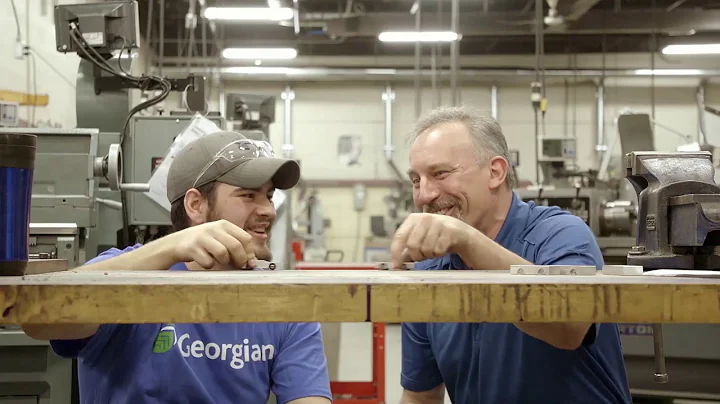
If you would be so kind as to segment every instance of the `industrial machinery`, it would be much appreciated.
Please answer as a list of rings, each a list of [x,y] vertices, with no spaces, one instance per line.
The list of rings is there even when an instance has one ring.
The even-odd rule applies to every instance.
[[[561,188],[519,189],[515,191],[521,199],[545,206],[558,206],[581,218],[591,229],[595,235],[604,257],[606,264],[625,264],[628,250],[634,245],[637,216],[637,209],[633,201],[621,200],[617,199],[617,192],[611,189],[572,187]]]
[[[162,162],[164,157],[175,139],[192,121],[193,116],[186,113],[172,113],[166,116],[134,116],[130,122],[123,161],[126,166],[125,174],[127,181],[135,183],[147,183],[155,170]],[[128,222],[131,246],[138,243],[144,244],[161,237],[172,231],[169,212],[145,194],[138,192],[128,194]],[[224,118],[217,114],[206,116],[220,128],[224,127]],[[118,230],[116,244],[122,245],[122,232]]]
[[[102,205],[116,208],[118,202],[98,197],[98,178],[108,181],[114,191],[137,188],[136,184],[119,184],[120,150],[118,145],[109,148],[107,156],[99,152],[100,132],[96,129],[80,129],[70,130],[27,128],[0,128],[0,133],[29,133],[37,136],[37,154],[34,173],[31,207],[31,222],[29,231],[30,259],[65,259],[71,268],[86,262],[89,246],[91,254],[95,254],[96,245],[88,246],[89,232],[98,227],[98,207]],[[0,351],[4,359],[0,368],[0,376],[13,380],[11,375],[24,374],[19,382],[0,384],[0,395],[40,396],[40,402],[70,403],[72,361],[62,359],[54,355],[46,342],[33,340],[24,335],[18,327],[4,327],[0,333]]]
[[[344,255],[342,251],[328,251],[325,247],[325,234],[326,230],[330,225],[329,219],[326,219],[323,212],[323,205],[317,194],[316,190],[309,191],[309,195],[306,196],[307,190],[302,187],[298,196],[299,204],[297,211],[294,215],[293,225],[295,237],[302,240],[302,251],[303,261],[317,262],[318,261],[330,261],[333,255],[339,255],[332,261],[342,261]]]
[[[673,153],[633,152],[626,155],[627,177],[638,195],[640,220],[638,224],[637,242],[627,256],[628,265],[643,265],[644,270],[663,269],[698,270],[720,270],[720,257],[718,253],[720,222],[720,187],[714,182],[714,169],[710,152],[677,152]],[[716,325],[626,325],[622,341],[631,389],[636,396],[719,399],[720,389],[714,376],[720,371],[720,351],[716,342],[720,336],[720,328]]]
[[[546,186],[550,185],[561,186],[567,186],[567,175],[566,166],[574,162],[576,158],[576,140],[573,138],[552,138],[544,137],[540,139],[541,145],[540,155],[538,157],[538,164],[543,175],[543,181],[541,185]]]
[[[226,116],[230,127],[228,129],[238,132],[251,139],[269,141],[269,125],[275,122],[275,112],[276,98],[273,96],[268,96],[252,94],[244,94],[228,93],[225,101],[226,109]]]
[[[566,168],[576,160],[576,143],[574,138],[545,138],[541,139],[541,154],[537,161],[543,175],[543,183],[538,187],[515,190],[519,197],[526,201],[533,201],[536,205],[557,206],[583,219],[596,236],[606,264],[625,264],[627,252],[634,244],[634,237],[636,217],[636,207],[633,201],[619,199],[618,184],[608,184],[597,181],[595,171],[582,172]]]
[[[133,58],[119,58],[115,53],[137,48],[139,41],[137,1],[110,1],[100,3],[55,6],[56,45],[59,52],[77,52],[81,57],[76,88],[77,129],[48,129],[26,128],[0,129],[16,133],[29,133],[37,136],[37,156],[33,182],[29,239],[31,259],[66,258],[70,267],[81,265],[100,250],[118,246],[116,232],[123,227],[124,193],[147,190],[147,184],[130,184],[123,177],[123,151],[127,150],[128,138],[136,136],[133,115],[163,100],[173,90],[186,92],[188,105],[205,107],[204,92],[204,78],[191,76],[185,79],[169,79],[151,76],[136,77],[128,73]],[[59,404],[70,403],[73,384],[73,361],[60,358],[54,354],[47,343],[30,339],[16,327],[5,327],[0,332],[0,351],[4,357],[0,369],[0,398],[5,396],[24,397],[33,402]],[[159,96],[132,108],[127,88],[138,88],[152,92],[158,90]],[[3,119],[14,118],[7,108]],[[151,160],[145,160],[149,172]],[[118,59],[108,63],[114,55]],[[137,174],[129,178],[143,178]]]

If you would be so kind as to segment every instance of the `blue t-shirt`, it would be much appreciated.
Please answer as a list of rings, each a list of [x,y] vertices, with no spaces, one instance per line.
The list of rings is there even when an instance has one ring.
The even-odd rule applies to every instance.
[[[559,349],[524,333],[509,323],[409,323],[402,325],[402,386],[409,391],[429,391],[444,382],[453,403],[461,404],[529,403],[548,404],[561,404],[632,403],[630,394],[617,324],[594,324],[581,347],[573,351]],[[523,202],[514,194],[510,211],[495,241],[507,249],[537,265],[593,265],[601,269],[603,258],[593,234],[581,219],[556,207],[545,207]],[[468,269],[457,254],[443,257],[417,263],[416,269],[433,270]]]
[[[53,350],[62,357],[78,359],[79,394],[81,403],[129,403],[222,404],[229,403],[266,404],[272,389],[281,404],[300,398],[314,396],[331,398],[326,362],[319,323],[234,323],[230,324],[102,324],[94,336],[83,340],[50,340]],[[104,260],[139,247],[137,244],[122,251],[112,248],[87,263]],[[187,270],[185,264],[177,264],[171,270]]]

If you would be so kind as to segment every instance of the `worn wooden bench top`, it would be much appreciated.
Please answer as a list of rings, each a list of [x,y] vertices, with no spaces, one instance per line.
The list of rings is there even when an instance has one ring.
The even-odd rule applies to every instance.
[[[551,276],[511,275],[506,271],[355,271],[340,270],[304,271],[126,271],[96,272],[72,270],[19,277],[0,277],[0,323],[144,323],[167,322],[274,322],[297,321],[346,322],[515,322],[519,321],[550,322],[584,321],[607,322],[720,323],[720,279],[641,276]]]

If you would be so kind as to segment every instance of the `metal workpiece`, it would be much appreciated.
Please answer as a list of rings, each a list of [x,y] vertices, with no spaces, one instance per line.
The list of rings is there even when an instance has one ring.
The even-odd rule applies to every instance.
[[[593,276],[597,275],[598,269],[594,266],[570,265],[511,265],[510,274],[515,275],[568,275],[589,276]]]

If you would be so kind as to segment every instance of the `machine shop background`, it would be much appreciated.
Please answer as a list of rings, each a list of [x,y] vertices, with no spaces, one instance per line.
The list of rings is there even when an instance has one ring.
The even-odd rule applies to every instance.
[[[542,1],[545,27],[543,55],[536,54],[533,0],[420,1],[420,23],[467,31],[455,53],[450,45],[423,44],[418,55],[413,44],[381,44],[372,28],[396,20],[412,31],[418,23],[418,10],[414,1],[358,1],[300,0],[297,24],[250,24],[207,21],[200,13],[206,7],[228,4],[221,1],[139,1],[141,48],[116,60],[135,75],[154,73],[176,78],[204,74],[208,117],[229,129],[256,131],[270,140],[277,154],[299,159],[302,169],[302,184],[287,194],[292,202],[285,211],[285,232],[274,232],[274,244],[284,244],[281,262],[290,262],[292,242],[303,244],[303,261],[360,262],[387,261],[391,232],[411,210],[404,174],[408,167],[407,137],[420,113],[435,106],[456,103],[480,108],[499,120],[514,156],[521,197],[560,205],[583,217],[596,234],[608,262],[622,262],[634,239],[634,193],[627,189],[621,158],[631,140],[656,151],[711,150],[720,143],[720,55],[666,55],[661,49],[675,42],[720,43],[720,6],[711,1],[689,0],[560,0],[555,11],[567,20],[560,26],[551,19],[553,8]],[[97,157],[106,154],[130,108],[148,96],[137,89],[119,93],[99,104],[92,102],[91,71],[82,68],[78,55],[57,52],[53,11],[56,0],[17,0],[0,4],[0,86],[0,127],[42,128],[54,133],[78,129],[98,129]],[[631,324],[621,326],[629,376],[635,402],[720,402],[720,387],[714,379],[720,370],[720,326],[665,326],[665,349],[672,382],[662,386],[652,382],[652,345],[649,326]],[[72,403],[72,363],[55,357],[46,345],[23,336],[19,330],[0,331],[0,403]],[[132,182],[144,182],[188,120],[184,92],[173,92],[163,103],[135,115],[132,151],[123,151]],[[375,330],[371,324],[330,324],[323,326],[332,381],[367,381],[373,377],[372,349]],[[114,245],[121,220],[114,204],[120,197],[99,179],[85,241],[74,247],[87,259]],[[385,327],[385,403],[400,401],[400,325]],[[242,46],[295,46],[298,57],[279,61],[231,61],[218,56],[223,47]],[[146,197],[131,193],[132,225],[149,238],[168,220]],[[531,102],[531,85],[541,71],[548,111],[536,117]],[[599,187],[591,181],[553,177],[551,173],[569,171],[602,178],[616,187]],[[505,31],[494,33],[481,27],[500,15],[514,20]],[[245,127],[237,105],[244,106],[268,128]],[[196,25],[188,35],[188,10],[194,10]],[[464,17],[452,20],[456,7]],[[37,255],[61,252],[38,250]],[[623,121],[634,131],[623,131]]]

